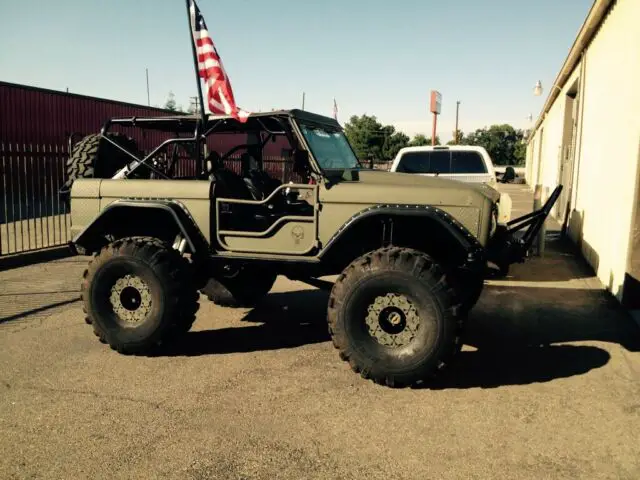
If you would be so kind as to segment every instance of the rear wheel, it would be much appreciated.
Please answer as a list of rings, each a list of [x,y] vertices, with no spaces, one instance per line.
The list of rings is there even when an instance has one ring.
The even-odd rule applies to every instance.
[[[251,265],[237,266],[229,265],[216,274],[214,278],[210,278],[207,283],[201,290],[208,299],[221,306],[236,307],[252,307],[266,295],[267,295],[273,286],[277,277],[277,273],[270,269]]]
[[[461,337],[462,319],[458,316],[455,296],[439,266],[428,256],[416,250],[391,247],[378,250],[357,259],[342,273],[334,285],[329,299],[328,318],[329,329],[334,345],[339,351],[342,359],[348,361],[352,369],[364,377],[389,386],[407,386],[429,379],[446,366],[460,350],[462,344]]]
[[[132,237],[119,240],[108,245],[93,259],[85,273],[81,291],[87,320],[100,340],[121,353],[142,353],[161,343],[170,341],[189,330],[193,324],[198,306],[197,290],[192,283],[189,265],[178,252],[159,240],[146,237]]]

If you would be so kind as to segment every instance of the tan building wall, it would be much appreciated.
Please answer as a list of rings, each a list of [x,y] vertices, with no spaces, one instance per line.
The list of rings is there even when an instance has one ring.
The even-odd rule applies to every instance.
[[[640,0],[617,0],[610,8],[576,66],[572,70],[567,80],[560,85],[561,91],[531,136],[527,153],[527,181],[532,186],[539,181],[545,188],[547,194],[559,183],[563,183],[565,191],[553,214],[562,222],[566,222],[569,235],[579,246],[584,256],[607,288],[621,300],[630,250],[634,205],[638,202],[636,181],[640,159],[640,27]]]

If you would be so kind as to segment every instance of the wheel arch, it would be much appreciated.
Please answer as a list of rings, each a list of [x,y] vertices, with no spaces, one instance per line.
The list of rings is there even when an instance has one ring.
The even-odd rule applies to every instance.
[[[87,255],[97,251],[109,241],[105,238],[110,235],[116,239],[132,236],[147,236],[161,239],[171,243],[179,233],[186,241],[188,250],[193,254],[204,253],[208,250],[207,242],[186,210],[178,202],[171,200],[116,200],[103,209],[97,217],[70,241],[75,248],[80,247]]]
[[[381,247],[390,245],[417,249],[429,254],[438,260],[461,265],[481,264],[485,258],[484,248],[466,228],[452,216],[437,207],[416,205],[380,205],[365,209],[354,215],[338,229],[318,255],[323,261],[333,266],[334,273],[338,273],[355,258],[363,254]]]

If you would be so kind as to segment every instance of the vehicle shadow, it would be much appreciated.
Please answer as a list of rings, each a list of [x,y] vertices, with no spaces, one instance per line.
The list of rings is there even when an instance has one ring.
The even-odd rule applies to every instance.
[[[415,387],[435,390],[448,389],[491,388],[510,385],[523,385],[548,382],[553,380],[585,374],[608,363],[610,356],[606,350],[593,346],[555,345],[542,345],[525,347],[517,346],[493,350],[462,351],[444,373],[433,382]]]
[[[326,323],[327,294],[320,290],[304,290],[295,292],[275,293],[267,296],[261,304],[247,312],[241,321],[251,324],[250,326],[226,328],[202,331],[191,331],[180,340],[163,348],[156,353],[163,356],[193,356],[275,350],[299,347],[305,345],[326,342],[330,340]]]
[[[476,350],[462,352],[437,382],[424,386],[433,389],[456,388],[491,388],[506,385],[521,385],[544,382],[583,374],[606,365],[611,355],[598,345],[567,345],[566,342],[602,342],[616,344],[632,352],[640,351],[640,329],[609,294],[601,290],[587,290],[556,288],[507,287],[487,286],[480,300],[469,316],[464,335],[464,343]]]
[[[470,315],[463,342],[475,350],[469,351],[465,348],[438,381],[423,385],[429,389],[463,388],[486,388],[544,382],[584,374],[607,364],[611,356],[605,349],[591,345],[558,345],[565,342],[590,341],[616,343],[631,351],[640,351],[640,330],[604,292],[546,288],[498,287],[488,286],[478,304]],[[193,356],[294,348],[329,341],[326,320],[327,293],[320,290],[304,290],[284,293],[272,293],[258,306],[247,313],[242,320],[251,326],[190,332],[180,341],[163,349],[159,354],[165,356]]]

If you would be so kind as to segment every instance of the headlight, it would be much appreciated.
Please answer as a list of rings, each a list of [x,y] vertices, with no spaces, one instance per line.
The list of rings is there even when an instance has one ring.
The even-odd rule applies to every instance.
[[[508,223],[511,219],[512,202],[510,196],[504,192],[500,197],[498,204],[498,210],[497,223],[502,224]]]

